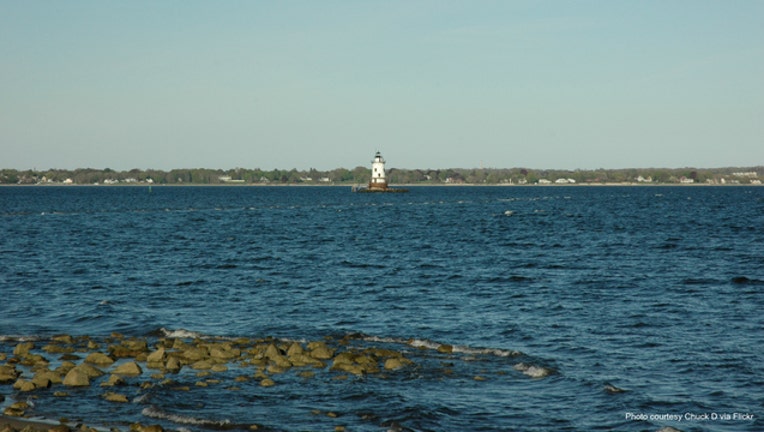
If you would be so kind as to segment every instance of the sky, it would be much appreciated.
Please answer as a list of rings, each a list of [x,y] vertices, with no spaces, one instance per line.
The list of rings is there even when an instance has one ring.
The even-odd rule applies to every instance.
[[[764,166],[764,0],[354,0],[92,1],[0,0],[0,168],[29,169],[111,168],[115,170],[193,168],[330,169],[369,166],[375,152],[380,150],[391,168],[489,168],[588,169]]]

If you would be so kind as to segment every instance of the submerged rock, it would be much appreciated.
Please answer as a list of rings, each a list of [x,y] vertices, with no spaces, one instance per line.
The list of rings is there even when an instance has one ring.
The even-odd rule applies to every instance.
[[[615,394],[624,392],[625,390],[622,389],[617,387],[610,384],[606,384],[604,387],[604,390],[608,393]]]
[[[393,358],[389,358],[385,360],[384,367],[385,370],[397,370],[405,367],[413,363],[412,361],[403,357],[397,357]]]
[[[121,403],[125,403],[129,402],[127,396],[126,396],[122,394],[110,392],[108,392],[103,395],[104,399],[108,401]]]

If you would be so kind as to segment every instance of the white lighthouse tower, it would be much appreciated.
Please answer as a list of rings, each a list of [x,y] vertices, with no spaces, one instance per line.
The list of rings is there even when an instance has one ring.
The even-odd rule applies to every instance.
[[[387,184],[385,172],[385,161],[378,150],[372,162],[372,172],[371,179],[369,185],[369,190],[387,190]]]

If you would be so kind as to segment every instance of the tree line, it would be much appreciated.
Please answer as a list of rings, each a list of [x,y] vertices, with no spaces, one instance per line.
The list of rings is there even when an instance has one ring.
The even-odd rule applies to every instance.
[[[717,184],[760,184],[759,173],[764,173],[764,166],[702,169],[694,168],[597,169],[593,170],[543,170],[522,168],[424,169],[387,169],[388,184],[489,184],[493,185],[510,184],[542,184],[546,183],[587,184],[635,183],[658,184],[688,183]],[[225,170],[204,168],[163,170],[145,169],[134,169],[123,171],[85,168],[70,170],[61,169],[37,170],[0,169],[0,184],[12,185],[51,184],[141,184],[182,185],[253,184],[266,185],[312,184],[319,185],[362,185],[368,183],[372,172],[369,168],[359,166],[352,169],[338,168],[326,172],[314,169],[304,170],[269,170],[238,168]]]

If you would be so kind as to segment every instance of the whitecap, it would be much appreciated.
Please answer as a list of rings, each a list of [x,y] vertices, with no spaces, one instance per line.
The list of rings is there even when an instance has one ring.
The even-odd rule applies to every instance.
[[[491,355],[499,357],[513,357],[522,355],[522,353],[518,351],[514,350],[509,350],[493,348],[474,348],[466,346],[453,346],[453,352],[474,355]]]
[[[201,333],[190,331],[185,329],[169,330],[165,328],[160,328],[160,332],[166,337],[173,338],[183,338],[202,339],[207,337]]]
[[[407,343],[410,345],[417,348],[438,349],[442,344],[424,339],[412,339]]]
[[[368,342],[385,343],[394,343],[403,344],[408,343],[408,340],[397,338],[388,337],[370,336],[366,336],[361,339]]]
[[[517,363],[513,368],[518,371],[520,371],[524,374],[530,377],[535,378],[542,378],[546,377],[550,375],[554,372],[552,369],[544,367],[526,364],[527,363]]]
[[[42,337],[38,336],[32,336],[10,335],[0,335],[0,342],[26,342],[42,340]]]
[[[175,414],[165,412],[155,406],[151,406],[143,409],[141,412],[142,415],[150,418],[166,420],[180,424],[202,425],[221,426],[225,426],[231,424],[230,420],[210,420]]]
[[[369,336],[365,336],[361,339],[368,342],[405,344],[417,348],[437,350],[445,344],[431,340],[414,338],[410,339],[405,339],[389,337]],[[492,355],[498,357],[514,357],[522,355],[520,351],[496,348],[477,348],[464,345],[453,345],[450,352],[471,355]]]

